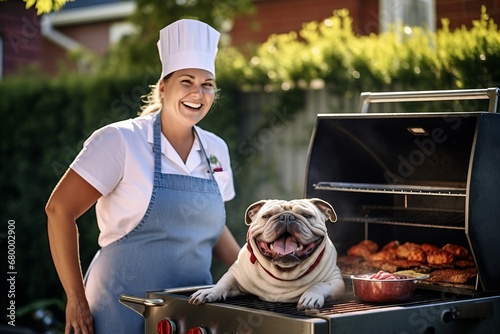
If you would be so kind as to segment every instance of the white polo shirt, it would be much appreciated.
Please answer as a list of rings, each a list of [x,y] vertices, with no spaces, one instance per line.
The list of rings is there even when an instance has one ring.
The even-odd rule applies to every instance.
[[[72,163],[70,167],[100,192],[103,196],[96,203],[96,216],[100,233],[98,243],[103,247],[122,237],[132,230],[142,219],[148,206],[152,192],[154,168],[153,143],[153,124],[156,113],[107,125],[94,132],[85,142],[82,150]],[[196,137],[193,145],[185,164],[163,134],[161,138],[162,160],[162,173],[178,174],[204,178],[210,178],[209,168],[200,146],[201,141],[208,156],[224,202],[230,200],[235,196],[233,179],[228,148],[224,140],[212,133],[196,127],[197,132],[200,138]]]

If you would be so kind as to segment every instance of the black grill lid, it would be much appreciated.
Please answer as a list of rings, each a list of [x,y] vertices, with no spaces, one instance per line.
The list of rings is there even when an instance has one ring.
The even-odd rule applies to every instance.
[[[367,236],[383,242],[400,235],[410,238],[415,238],[415,242],[440,242],[447,240],[468,246],[472,251],[479,273],[478,289],[485,291],[500,291],[500,232],[500,115],[492,112],[444,113],[429,113],[367,114],[318,114],[311,140],[306,165],[305,198],[318,197],[327,200],[335,207],[339,218],[331,236],[341,252],[351,245]],[[383,224],[393,227],[374,227]]]

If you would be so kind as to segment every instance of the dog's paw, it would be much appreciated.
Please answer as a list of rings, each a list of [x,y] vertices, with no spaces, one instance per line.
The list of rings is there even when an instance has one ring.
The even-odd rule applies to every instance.
[[[297,307],[300,310],[304,310],[317,309],[321,308],[324,304],[324,296],[320,294],[306,291],[300,298]]]
[[[190,304],[199,305],[209,302],[212,302],[220,300],[225,300],[226,296],[224,293],[220,293],[217,289],[213,288],[208,288],[210,289],[202,289],[197,291],[191,295],[188,301]]]

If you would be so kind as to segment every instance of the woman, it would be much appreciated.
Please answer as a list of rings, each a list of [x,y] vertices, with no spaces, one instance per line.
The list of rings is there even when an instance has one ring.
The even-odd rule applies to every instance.
[[[221,138],[196,126],[208,112],[214,101],[216,93],[214,64],[219,33],[204,23],[193,20],[179,20],[161,30],[158,45],[162,67],[161,79],[148,97],[148,104],[140,117],[108,125],[98,130],[86,141],[82,150],[55,188],[46,207],[49,241],[54,263],[67,297],[65,333],[138,333],[144,330],[143,318],[117,302],[120,294],[143,295],[146,290],[211,284],[210,266],[213,255],[229,266],[236,260],[239,246],[225,225],[224,201],[234,198],[234,189],[227,145]],[[76,219],[95,204],[99,233],[100,250],[92,262],[84,279],[79,261]]]

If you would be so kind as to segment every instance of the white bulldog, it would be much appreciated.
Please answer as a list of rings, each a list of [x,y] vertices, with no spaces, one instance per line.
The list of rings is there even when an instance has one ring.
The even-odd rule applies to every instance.
[[[335,298],[345,294],[345,285],[336,262],[337,252],[327,234],[326,221],[336,222],[336,213],[330,204],[320,199],[281,200],[262,200],[250,205],[246,211],[246,223],[249,227],[247,235],[247,242],[240,251],[237,260],[213,287],[199,290],[190,297],[189,302],[193,304],[200,304],[222,300],[226,298],[243,294],[253,294],[266,301],[277,302],[298,302],[297,309],[318,309],[323,306],[325,298]]]

